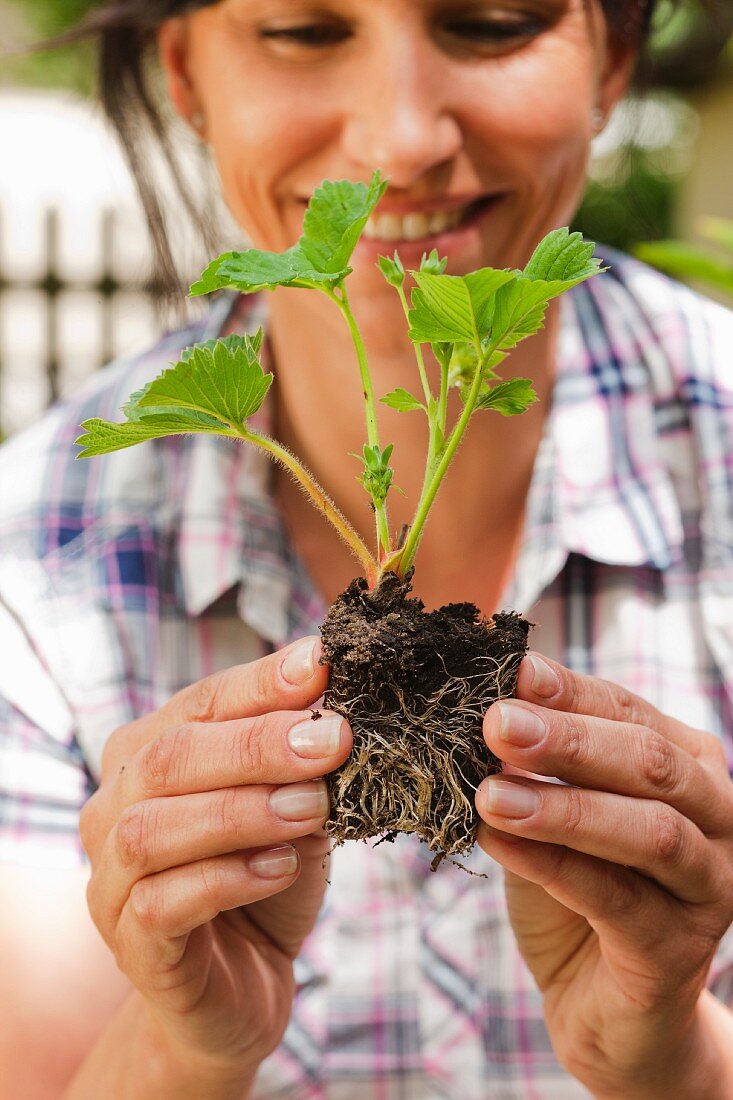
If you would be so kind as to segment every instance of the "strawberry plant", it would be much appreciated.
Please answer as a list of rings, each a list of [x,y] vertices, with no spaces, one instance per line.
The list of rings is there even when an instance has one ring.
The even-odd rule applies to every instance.
[[[379,257],[380,271],[399,297],[416,358],[416,394],[400,387],[378,399],[395,410],[427,418],[427,443],[424,480],[411,523],[397,536],[389,525],[388,503],[394,475],[390,463],[395,443],[383,443],[379,433],[378,406],[365,347],[347,293],[351,254],[388,184],[376,171],[369,184],[324,181],[308,203],[300,240],[282,254],[255,249],[225,253],[209,265],[190,292],[195,296],[228,289],[246,294],[292,286],[326,295],[343,317],[353,340],[364,407],[366,436],[358,475],[375,515],[374,545],[371,549],[295,455],[248,423],[264,402],[273,380],[259,361],[264,334],[234,335],[195,346],[126,403],[122,424],[95,419],[84,422],[80,457],[98,455],[169,435],[212,432],[261,448],[286,468],[329,521],[357,560],[361,573],[335,601],[322,627],[323,653],[332,670],[325,704],[348,718],[354,732],[354,753],[329,780],[332,804],[328,830],[337,841],[416,831],[437,854],[435,866],[445,854],[469,852],[477,829],[472,793],[488,771],[500,765],[487,751],[481,733],[482,715],[493,700],[513,693],[519,661],[526,650],[529,624],[512,611],[484,619],[473,604],[454,604],[429,612],[409,591],[417,553],[433,503],[473,415],[489,412],[514,417],[538,400],[529,378],[501,379],[499,369],[512,348],[541,329],[550,301],[601,270],[592,244],[563,228],[544,237],[523,270],[482,269],[461,277],[445,273],[446,262],[433,250],[408,277],[398,255]],[[422,351],[431,348],[438,371],[433,382]],[[450,419],[448,394],[454,388],[461,397],[457,413]]]

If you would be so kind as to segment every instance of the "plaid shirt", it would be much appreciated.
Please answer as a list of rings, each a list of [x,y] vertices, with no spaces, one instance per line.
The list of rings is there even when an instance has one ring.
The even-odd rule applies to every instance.
[[[267,460],[251,450],[206,435],[164,440],[88,462],[73,461],[79,421],[95,415],[113,419],[124,400],[192,342],[264,322],[264,300],[222,297],[203,322],[166,337],[149,355],[114,365],[0,452],[0,860],[69,868],[84,862],[76,831],[79,809],[97,782],[104,741],[116,727],[152,710],[187,683],[318,630],[325,607],[289,544],[269,490]],[[532,646],[575,670],[616,680],[676,718],[719,735],[733,751],[733,315],[625,257],[612,257],[613,270],[562,299],[563,320],[557,380],[528,498],[524,537],[517,567],[499,606],[521,610],[537,623]],[[349,844],[335,851],[326,905],[297,963],[298,994],[285,1040],[259,1072],[256,1097],[343,1100],[572,1100],[589,1094],[560,1067],[549,1043],[539,993],[518,951],[507,917],[501,869],[477,848],[468,863],[489,878],[470,877],[449,864],[430,874],[431,854],[413,837],[401,836],[394,845]],[[733,1006],[733,938],[728,934],[710,976],[711,989]]]

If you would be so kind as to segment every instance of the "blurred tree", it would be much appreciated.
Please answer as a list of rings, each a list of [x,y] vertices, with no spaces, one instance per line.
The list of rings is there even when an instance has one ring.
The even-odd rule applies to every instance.
[[[70,89],[85,95],[92,94],[94,87],[94,50],[88,43],[37,52],[20,52],[4,64],[4,83],[11,82],[35,86]],[[4,6],[18,16],[13,22],[17,29],[10,46],[21,50],[47,38],[52,38],[70,29],[92,8],[99,5],[99,0],[4,0]]]

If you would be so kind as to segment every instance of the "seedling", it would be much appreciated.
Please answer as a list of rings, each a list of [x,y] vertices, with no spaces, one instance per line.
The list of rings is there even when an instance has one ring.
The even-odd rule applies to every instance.
[[[601,270],[592,245],[566,229],[557,229],[542,240],[524,270],[481,269],[465,276],[450,275],[436,251],[424,255],[408,300],[407,275],[398,254],[379,258],[380,271],[399,297],[416,358],[417,395],[401,387],[379,398],[390,408],[427,418],[427,441],[424,480],[410,524],[398,534],[389,525],[388,500],[393,484],[393,444],[380,441],[375,391],[364,345],[346,290],[351,256],[366,223],[388,185],[377,170],[369,184],[325,181],[308,202],[301,238],[286,252],[227,252],[211,263],[191,289],[192,297],[230,289],[246,294],[292,286],[325,294],[342,315],[353,340],[365,413],[366,435],[358,476],[375,515],[375,538],[372,550],[296,456],[248,422],[263,404],[273,380],[259,361],[264,334],[233,336],[196,345],[126,403],[123,423],[87,419],[79,457],[100,455],[158,437],[205,432],[242,440],[262,449],[289,471],[350,549],[364,574],[335,603],[323,627],[324,654],[332,669],[326,703],[348,716],[355,734],[355,750],[347,764],[331,777],[332,817],[328,827],[337,840],[414,830],[440,854],[469,850],[476,826],[471,792],[495,760],[490,760],[480,735],[482,714],[492,700],[512,692],[530,624],[511,613],[484,620],[473,605],[459,604],[426,614],[420,601],[408,596],[415,560],[432,505],[473,415],[491,410],[505,417],[522,413],[538,399],[529,378],[502,380],[497,370],[511,350],[542,327],[550,301]],[[456,388],[462,404],[451,420],[448,394]],[[424,347],[432,350],[432,369],[425,363]]]

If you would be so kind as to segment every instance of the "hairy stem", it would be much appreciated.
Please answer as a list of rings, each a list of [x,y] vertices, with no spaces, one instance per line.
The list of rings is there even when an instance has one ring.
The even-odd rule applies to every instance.
[[[375,583],[378,571],[377,563],[362,539],[312,475],[293,454],[270,437],[246,428],[239,428],[237,434],[245,441],[261,448],[286,468],[320,511],[331,523],[365,570],[367,579],[371,586]]]
[[[346,290],[342,283],[340,296],[333,292],[327,292],[340,309],[349,327],[356,350],[360,373],[365,407],[368,444],[380,448],[376,412],[376,406],[372,381],[363,340],[350,307]],[[390,553],[391,547],[386,502],[374,503],[377,534],[377,558]]]

